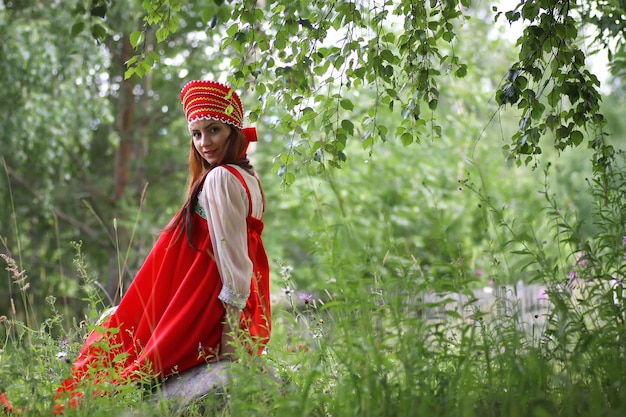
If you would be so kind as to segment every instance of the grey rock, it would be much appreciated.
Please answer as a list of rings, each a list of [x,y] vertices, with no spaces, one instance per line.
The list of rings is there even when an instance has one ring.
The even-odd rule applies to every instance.
[[[230,369],[233,362],[225,361],[221,361],[216,363],[199,365],[191,369],[174,376],[169,377],[154,390],[152,398],[154,402],[163,401],[167,402],[172,412],[180,413],[192,404],[201,401],[209,395],[215,395],[221,402],[224,398],[219,398],[225,391],[226,387],[230,380]]]

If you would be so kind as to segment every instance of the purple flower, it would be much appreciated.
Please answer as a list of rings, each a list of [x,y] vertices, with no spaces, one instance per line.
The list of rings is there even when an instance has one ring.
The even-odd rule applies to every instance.
[[[570,271],[569,276],[570,280],[574,280],[578,278],[579,277],[578,273],[574,271]]]
[[[482,269],[478,269],[475,271],[476,275],[481,276],[483,274],[483,270]]]
[[[305,304],[309,304],[312,300],[313,296],[309,294],[301,294],[299,297],[299,299],[303,301]]]
[[[66,363],[69,363],[70,361],[67,352],[63,351],[56,353],[56,359],[60,360]]]

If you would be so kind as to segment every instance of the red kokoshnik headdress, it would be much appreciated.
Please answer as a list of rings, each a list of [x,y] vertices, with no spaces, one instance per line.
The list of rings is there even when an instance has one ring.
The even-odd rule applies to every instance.
[[[246,139],[250,142],[257,141],[256,129],[253,127],[243,128],[244,111],[240,98],[233,89],[225,85],[215,81],[205,80],[194,80],[187,83],[183,88],[181,92],[180,97],[188,123],[204,119],[215,120],[232,125],[237,128],[241,129]]]

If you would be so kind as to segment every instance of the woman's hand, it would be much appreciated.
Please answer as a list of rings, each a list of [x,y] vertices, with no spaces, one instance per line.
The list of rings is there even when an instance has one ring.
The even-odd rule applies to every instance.
[[[237,350],[239,343],[237,336],[239,329],[239,321],[242,310],[229,304],[224,304],[226,312],[222,330],[221,341],[218,360],[237,360]]]

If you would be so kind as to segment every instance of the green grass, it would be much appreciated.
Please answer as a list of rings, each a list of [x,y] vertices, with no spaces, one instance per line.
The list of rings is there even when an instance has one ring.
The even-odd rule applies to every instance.
[[[355,273],[362,264],[370,262],[364,252],[347,253],[348,243],[335,240],[330,245],[344,250],[341,257],[328,252],[327,267],[334,271],[335,286],[302,304],[292,292],[290,305],[275,309],[273,335],[266,355],[246,358],[232,366],[233,380],[222,395],[210,396],[187,409],[183,415],[351,417],[355,416],[534,417],[622,416],[626,411],[626,322],[625,299],[620,286],[608,284],[625,276],[624,243],[625,208],[622,202],[626,187],[621,171],[591,187],[597,203],[593,219],[599,233],[590,240],[578,241],[577,227],[570,225],[547,190],[544,212],[553,226],[553,241],[570,250],[549,257],[545,241],[519,225],[505,223],[495,207],[488,208],[510,237],[500,242],[495,238],[491,255],[498,260],[490,273],[506,275],[516,271],[504,265],[524,265],[525,271],[532,271],[533,280],[546,286],[552,305],[541,333],[528,334],[513,310],[508,316],[483,317],[470,322],[450,312],[447,322],[428,322],[419,294],[438,287],[432,276],[409,255],[393,249],[367,276]],[[68,319],[56,311],[54,297],[47,298],[49,317],[36,326],[13,318],[1,317],[0,387],[17,406],[27,408],[27,415],[49,415],[54,391],[70,369],[69,361],[74,358],[84,337],[104,306],[78,254],[76,265],[84,282],[91,313],[86,317]],[[137,386],[115,387],[115,394],[92,397],[88,394],[80,410],[67,410],[67,416],[175,416],[168,404],[148,402],[150,391]],[[446,266],[456,278],[455,289],[465,292],[473,282],[450,264]],[[282,286],[294,288],[289,266],[282,269]],[[14,283],[26,274],[10,267]],[[586,262],[577,264],[575,256],[583,250]],[[22,280],[21,295],[28,300],[28,288]],[[568,273],[576,272],[578,281],[572,281]],[[31,311],[20,317],[37,317]],[[584,288],[575,283],[585,282]]]

